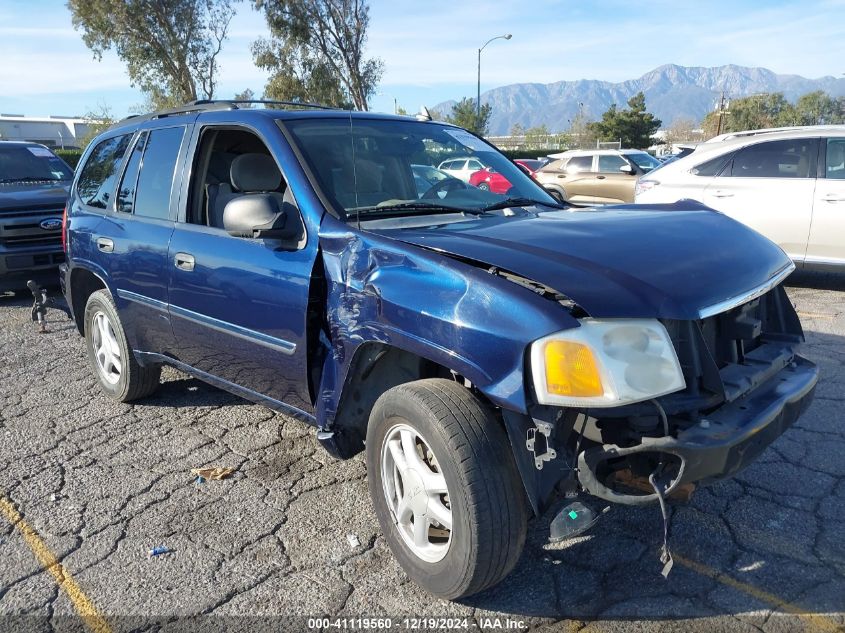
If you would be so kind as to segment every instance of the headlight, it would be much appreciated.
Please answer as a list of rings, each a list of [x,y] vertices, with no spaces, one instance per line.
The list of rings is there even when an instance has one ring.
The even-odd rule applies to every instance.
[[[659,321],[648,319],[582,319],[580,327],[551,335],[533,343],[530,350],[533,381],[539,403],[575,407],[613,407],[646,400],[683,389],[685,385],[683,374],[671,340],[664,326]]]

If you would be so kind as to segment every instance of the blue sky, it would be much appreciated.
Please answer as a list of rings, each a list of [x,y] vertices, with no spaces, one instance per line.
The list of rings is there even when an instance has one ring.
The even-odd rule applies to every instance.
[[[391,112],[394,98],[405,108],[415,112],[421,104],[432,105],[447,99],[475,95],[476,49],[492,36],[513,33],[511,41],[498,40],[485,49],[482,60],[482,90],[517,82],[548,82],[586,78],[616,81],[635,78],[665,62],[693,66],[713,66],[731,63],[814,77],[845,74],[845,0],[807,0],[803,2],[751,2],[743,0],[710,0],[706,2],[606,0],[588,1],[533,0],[529,2],[371,0],[371,19],[368,51],[385,61],[385,74],[371,108]],[[108,104],[119,117],[144,100],[131,86],[121,61],[112,53],[97,62],[72,27],[70,13],[61,0],[0,0],[0,112],[33,115],[75,115],[98,109],[100,104]],[[232,24],[231,36],[220,58],[222,68],[218,96],[228,97],[248,87],[260,95],[266,76],[253,66],[248,45],[267,31],[262,16],[243,1]]]

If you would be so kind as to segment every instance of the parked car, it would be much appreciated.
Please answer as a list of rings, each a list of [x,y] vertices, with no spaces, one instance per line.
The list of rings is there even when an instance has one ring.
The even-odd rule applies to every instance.
[[[644,203],[672,202],[684,198],[695,199],[751,227],[780,245],[793,260],[805,268],[842,269],[845,263],[845,126],[816,126],[802,128],[735,133],[725,140],[700,144],[694,152],[667,165],[641,179],[637,186],[636,201]]]
[[[453,177],[468,183],[473,173],[485,168],[485,164],[475,157],[462,157],[447,160],[442,162],[438,168]]]
[[[466,185],[461,181],[451,176],[445,172],[437,168],[430,165],[411,164],[411,168],[417,189],[418,196],[422,197],[433,187],[445,180],[451,179],[456,181],[455,186],[460,182],[460,188],[465,188]],[[440,189],[440,197],[446,194],[445,188],[441,184]]]
[[[488,190],[497,193],[504,194],[508,192],[512,186],[508,180],[501,174],[491,167],[485,167],[485,168],[475,172],[471,175],[468,183],[483,190]],[[526,159],[517,159],[513,162],[528,175],[534,177],[535,170],[540,166],[540,161],[534,161]]]
[[[64,259],[61,241],[62,218],[68,190],[73,173],[66,163],[45,146],[31,142],[0,141],[0,291],[23,289],[30,278],[42,285],[58,285],[58,266]]]
[[[812,399],[817,367],[797,354],[802,328],[781,283],[794,267],[781,249],[755,232],[696,203],[577,211],[561,208],[546,191],[488,143],[452,125],[403,117],[327,109],[241,109],[227,102],[204,102],[122,121],[94,139],[82,157],[70,194],[63,287],[99,387],[112,399],[126,403],[154,392],[165,364],[317,427],[317,439],[332,454],[346,459],[364,450],[373,507],[387,543],[410,578],[436,595],[454,599],[480,591],[504,579],[520,557],[529,518],[547,512],[559,484],[622,505],[655,502],[685,484],[734,475],[793,423]],[[506,196],[443,180],[419,198],[411,164],[445,154],[465,154],[493,167],[513,185]],[[612,483],[619,473],[654,481],[654,494],[624,493]]]
[[[637,150],[572,150],[551,156],[557,160],[536,172],[535,177],[543,186],[559,200],[583,204],[614,204],[633,201],[637,178],[647,173],[662,163],[646,152]]]

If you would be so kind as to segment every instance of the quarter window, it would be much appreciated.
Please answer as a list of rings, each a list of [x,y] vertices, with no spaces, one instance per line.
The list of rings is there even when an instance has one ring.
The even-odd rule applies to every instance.
[[[731,159],[732,155],[723,155],[697,165],[689,171],[694,175],[704,177],[712,177],[718,175],[729,160]]]
[[[89,156],[80,174],[77,186],[77,192],[83,204],[106,210],[114,190],[114,183],[119,166],[127,149],[132,135],[127,134],[100,141]]]
[[[811,173],[811,160],[814,154],[815,139],[794,139],[773,141],[760,143],[744,148],[737,153],[724,175],[735,177],[774,178],[809,178]]]
[[[118,211],[125,213],[132,213],[133,209],[136,187],[143,154],[147,138],[147,134],[145,131],[139,138],[132,151],[129,158],[118,193],[116,207]]]
[[[176,165],[184,133],[184,126],[151,130],[144,148],[141,170],[138,179],[133,212],[137,215],[166,220],[169,216],[171,193]]]

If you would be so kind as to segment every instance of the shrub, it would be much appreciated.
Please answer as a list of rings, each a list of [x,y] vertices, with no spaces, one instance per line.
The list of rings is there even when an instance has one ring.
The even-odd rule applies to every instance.
[[[75,169],[82,155],[82,150],[60,149],[53,149],[54,153],[65,161],[71,168]]]

